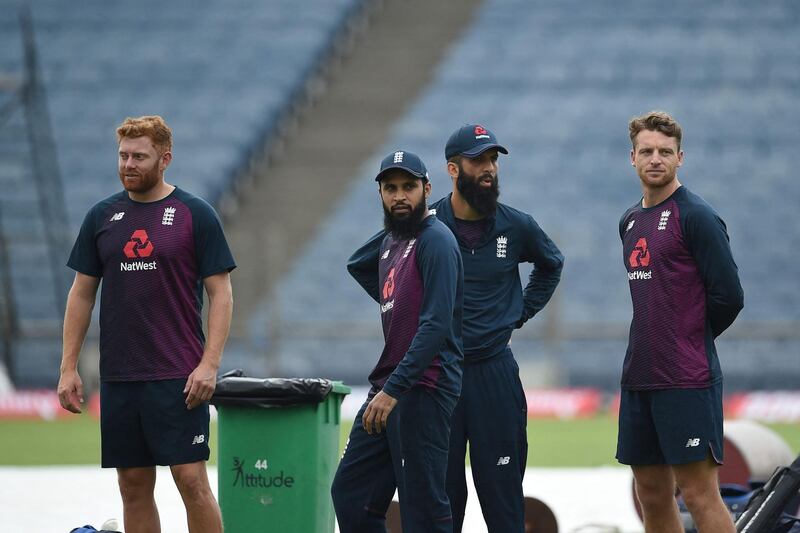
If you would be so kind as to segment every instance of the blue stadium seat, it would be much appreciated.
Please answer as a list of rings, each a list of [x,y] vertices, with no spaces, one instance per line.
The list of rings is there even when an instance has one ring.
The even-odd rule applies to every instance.
[[[664,6],[655,1],[625,0],[614,4],[565,1],[487,0],[473,26],[451,50],[432,83],[393,130],[387,143],[369,160],[340,205],[280,285],[280,338],[295,360],[329,364],[332,350],[343,350],[340,375],[350,377],[358,360],[362,382],[379,353],[357,333],[335,343],[292,339],[293,324],[310,319],[333,323],[346,317],[356,323],[380,320],[373,304],[344,271],[346,256],[381,226],[381,216],[371,177],[383,154],[399,146],[419,153],[430,169],[434,200],[452,189],[444,170],[443,146],[450,132],[465,122],[484,122],[512,152],[500,160],[501,199],[532,214],[567,255],[566,267],[550,313],[556,313],[562,331],[569,333],[570,324],[602,320],[617,324],[621,337],[615,341],[514,342],[518,358],[551,358],[565,365],[568,382],[616,388],[625,347],[625,325],[630,321],[630,303],[617,230],[619,216],[642,194],[629,161],[628,118],[651,109],[666,108],[683,124],[686,161],[679,175],[687,186],[705,197],[726,220],[747,299],[740,321],[800,321],[797,251],[800,247],[800,225],[795,221],[800,191],[793,160],[800,142],[800,108],[795,104],[800,92],[800,5],[787,0],[757,5],[682,0],[670,6],[670,17],[653,16]],[[800,380],[800,339],[776,343],[724,339],[720,349],[724,368],[730,366],[729,387],[778,386],[768,378],[758,381],[754,374],[767,371],[783,385]],[[753,367],[754,357],[768,357],[775,349],[774,365]],[[251,324],[253,332],[263,332],[266,315],[260,314]]]
[[[126,115],[162,114],[174,131],[174,161],[167,174],[169,180],[215,203],[276,124],[327,50],[337,30],[362,0],[309,0],[300,4],[271,0],[233,0],[220,4],[208,0],[163,2],[152,0],[113,4],[99,0],[68,4],[55,0],[30,3],[23,0],[9,0],[0,11],[0,108],[12,97],[11,82],[24,76],[18,8],[31,5],[38,54],[56,145],[59,170],[63,180],[68,220],[63,221],[73,237],[89,206],[118,190],[114,129]],[[47,269],[45,249],[24,248],[22,235],[43,244],[42,219],[31,171],[30,149],[26,143],[24,117],[19,110],[10,124],[0,124],[0,231],[15,237],[11,244],[13,292],[20,319],[57,321],[62,316]],[[22,339],[16,351],[17,358],[28,358],[17,382],[18,386],[55,384],[58,361],[35,352],[50,345]]]

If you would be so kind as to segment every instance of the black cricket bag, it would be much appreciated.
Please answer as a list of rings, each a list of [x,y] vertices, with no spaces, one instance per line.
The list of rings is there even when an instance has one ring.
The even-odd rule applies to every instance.
[[[772,533],[782,531],[794,531],[793,526],[790,530],[783,527],[787,523],[783,512],[791,502],[797,503],[798,490],[800,492],[800,456],[798,456],[789,467],[781,467],[774,473],[762,489],[754,493],[745,510],[736,522],[736,533]],[[797,511],[796,507],[791,512]]]

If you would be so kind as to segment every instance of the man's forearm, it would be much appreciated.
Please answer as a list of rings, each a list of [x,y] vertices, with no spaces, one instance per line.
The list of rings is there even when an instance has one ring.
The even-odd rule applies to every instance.
[[[209,300],[208,333],[202,360],[218,368],[220,364],[223,351],[229,333],[232,316],[233,301],[230,291],[220,291],[222,294],[209,295]]]
[[[78,296],[71,291],[68,297],[64,319],[63,336],[63,344],[62,359],[60,369],[62,373],[66,371],[76,370],[80,353],[91,319],[91,313],[94,306],[94,300],[89,301]]]

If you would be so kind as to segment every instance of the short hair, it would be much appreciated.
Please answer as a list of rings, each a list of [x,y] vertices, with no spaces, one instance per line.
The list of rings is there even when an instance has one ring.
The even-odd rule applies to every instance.
[[[669,137],[675,138],[677,142],[678,150],[680,150],[682,137],[682,131],[680,126],[674,118],[664,111],[651,111],[649,112],[632,118],[629,123],[629,133],[632,146],[635,147],[635,138],[642,130],[657,131]]]
[[[127,117],[116,130],[116,134],[118,143],[124,138],[135,138],[145,136],[149,138],[157,150],[162,154],[172,149],[172,131],[161,116],[155,115],[150,116],[132,117]]]

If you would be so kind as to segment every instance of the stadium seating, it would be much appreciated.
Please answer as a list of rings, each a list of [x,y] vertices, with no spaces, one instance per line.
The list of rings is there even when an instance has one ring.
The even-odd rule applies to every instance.
[[[800,343],[794,330],[768,340],[752,336],[760,324],[797,324],[800,318],[797,252],[800,247],[800,226],[795,219],[800,192],[791,155],[800,143],[798,96],[800,92],[800,6],[790,0],[756,4],[678,0],[667,9],[655,0],[590,3],[574,0],[487,0],[472,26],[448,53],[435,78],[360,173],[338,207],[279,286],[277,301],[266,302],[250,321],[250,338],[231,348],[226,365],[264,369],[266,362],[248,358],[253,352],[280,354],[270,368],[285,375],[325,375],[362,383],[382,347],[377,307],[346,274],[347,255],[380,227],[382,216],[372,177],[384,152],[400,147],[420,153],[430,169],[436,199],[452,188],[444,170],[443,146],[450,131],[467,122],[481,122],[491,128],[512,153],[501,159],[501,200],[531,213],[568,256],[563,280],[548,310],[514,338],[519,360],[548,360],[563,366],[568,384],[616,385],[631,310],[617,232],[618,217],[641,193],[628,160],[627,119],[652,108],[667,109],[683,123],[686,161],[679,175],[688,187],[704,196],[726,220],[747,299],[740,321],[719,343],[724,369],[733,388],[790,386],[800,380]],[[175,159],[168,173],[171,181],[215,201],[265,138],[324,52],[339,24],[362,0],[311,0],[301,3],[250,0],[111,3],[94,0],[76,3],[44,0],[30,4],[67,207],[67,225],[72,235],[90,204],[117,190],[113,130],[123,116],[162,113],[175,132]],[[20,321],[32,325],[57,321],[61,313],[44,243],[43,217],[34,186],[24,116],[20,110],[0,125],[0,229],[11,247],[9,271]],[[23,74],[23,54],[15,8],[29,2],[9,0],[0,11],[0,110]],[[33,335],[16,346],[20,385],[52,385],[59,356],[57,346]],[[584,329],[599,331],[609,329],[595,340],[575,337]],[[555,322],[556,339],[546,326],[545,320]]]
[[[61,177],[63,181],[68,220],[62,221],[72,238],[90,205],[117,191],[115,127],[125,116],[162,114],[174,131],[174,161],[167,173],[170,182],[216,202],[274,128],[328,50],[337,31],[363,0],[309,0],[299,4],[274,0],[235,0],[218,3],[206,0],[165,2],[146,0],[130,4],[93,0],[73,4],[50,0],[34,2],[11,0],[0,11],[0,108],[11,99],[14,87],[24,79],[24,59],[17,8],[30,5]],[[31,169],[32,165],[23,112],[19,108],[6,124],[0,124],[0,190],[0,228],[9,240],[14,301],[21,324],[42,319],[57,322],[64,311],[55,299],[56,290],[47,269],[47,255],[41,224],[42,218]],[[15,379],[20,386],[53,385],[61,349],[40,349],[24,340],[17,346],[17,357],[28,359]]]
[[[641,196],[638,182],[629,161],[628,118],[651,109],[667,109],[683,124],[686,161],[679,174],[684,184],[706,198],[726,220],[747,300],[739,322],[756,327],[760,322],[797,324],[800,319],[800,285],[797,281],[800,228],[796,218],[800,189],[792,159],[800,140],[800,108],[795,104],[800,91],[800,5],[787,0],[767,4],[679,1],[665,11],[661,2],[632,0],[610,3],[567,1],[487,0],[473,25],[440,66],[436,79],[392,132],[384,148],[370,159],[336,211],[280,285],[279,312],[271,314],[267,305],[252,319],[251,332],[263,342],[277,342],[288,372],[323,371],[362,382],[382,348],[377,307],[345,273],[345,258],[381,226],[381,212],[372,177],[383,154],[398,147],[419,153],[431,171],[434,199],[452,189],[444,170],[443,144],[452,130],[467,122],[483,122],[512,152],[500,161],[501,200],[533,214],[568,257],[562,282],[547,313],[554,314],[562,342],[541,342],[542,316],[514,341],[518,358],[554,360],[566,369],[568,383],[617,386],[631,309],[617,228],[620,215]],[[732,388],[795,386],[800,378],[800,345],[796,333],[784,340],[749,339],[735,327],[720,340],[721,358]],[[617,335],[617,341],[571,341],[585,324],[601,328],[604,323]],[[270,340],[264,332],[269,316],[280,316],[281,326]],[[315,328],[328,332],[336,324],[336,343],[321,337],[311,340]],[[770,359],[771,364],[754,366],[754,362]]]

